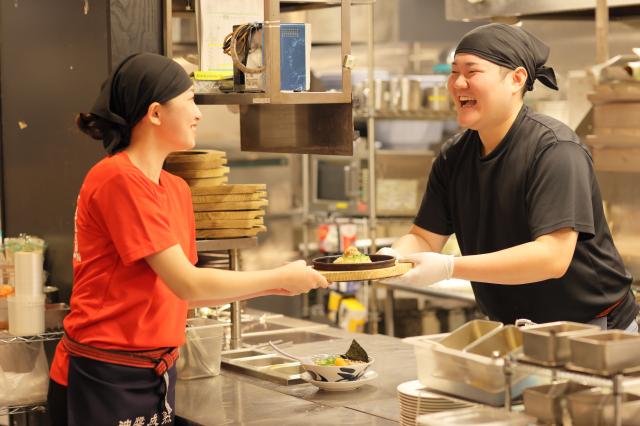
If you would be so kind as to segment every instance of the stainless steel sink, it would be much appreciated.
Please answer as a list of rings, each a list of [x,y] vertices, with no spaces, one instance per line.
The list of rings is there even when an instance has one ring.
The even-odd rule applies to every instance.
[[[316,342],[336,339],[336,337],[308,330],[293,330],[289,331],[272,333],[261,333],[242,336],[242,343],[246,346],[250,346],[266,344],[270,341],[277,342],[280,344],[290,343],[291,344],[299,344]]]
[[[250,321],[248,322],[243,322],[241,328],[241,332],[243,335],[248,333],[263,332],[292,328],[285,325],[275,323],[271,322],[259,321]]]
[[[237,371],[248,375],[286,385],[300,383],[302,383],[301,374],[305,371],[298,361],[282,357],[278,355],[259,351],[252,350],[250,351],[237,351],[222,354],[222,361],[224,368]],[[255,353],[259,354],[257,356],[253,355]],[[242,354],[247,355],[242,358]]]
[[[264,355],[259,357],[244,359],[237,360],[238,363],[244,364],[253,367],[264,367],[273,366],[281,364],[286,364],[295,363],[296,361],[291,359],[278,356],[268,355]]]

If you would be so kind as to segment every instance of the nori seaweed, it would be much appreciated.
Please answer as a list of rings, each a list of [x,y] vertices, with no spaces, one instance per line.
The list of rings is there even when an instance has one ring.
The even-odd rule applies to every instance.
[[[366,351],[361,347],[355,339],[354,339],[351,344],[347,352],[343,355],[341,355],[343,358],[355,361],[369,362],[369,358]]]

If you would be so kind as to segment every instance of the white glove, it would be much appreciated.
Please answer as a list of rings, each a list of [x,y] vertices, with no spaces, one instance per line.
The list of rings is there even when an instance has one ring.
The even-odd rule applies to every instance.
[[[430,285],[443,280],[449,279],[452,277],[454,266],[454,256],[441,254],[432,252],[420,252],[409,255],[400,257],[399,261],[414,263],[414,267],[404,275],[387,279],[386,282],[405,285]]]
[[[387,255],[395,257],[396,259],[400,257],[400,255],[396,250],[391,247],[383,247],[376,252],[376,254],[381,255]]]

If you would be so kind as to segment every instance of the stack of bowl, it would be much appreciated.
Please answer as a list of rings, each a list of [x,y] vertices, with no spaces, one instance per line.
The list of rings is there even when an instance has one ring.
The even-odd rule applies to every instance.
[[[196,238],[203,239],[250,237],[266,230],[264,223],[265,208],[268,204],[265,184],[227,184],[229,168],[226,166],[227,160],[224,152],[211,150],[191,150],[172,153],[167,158],[164,168],[168,171],[185,179],[191,188],[196,225]]]
[[[400,403],[401,425],[415,425],[417,417],[424,414],[456,409],[471,407],[475,405],[468,402],[448,397],[428,391],[418,380],[413,380],[401,384],[397,387],[398,397]]]

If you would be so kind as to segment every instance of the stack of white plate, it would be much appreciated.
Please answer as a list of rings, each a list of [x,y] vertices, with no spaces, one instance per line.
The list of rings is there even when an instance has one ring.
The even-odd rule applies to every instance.
[[[401,423],[402,426],[415,426],[417,416],[424,414],[457,409],[472,407],[474,404],[427,391],[425,387],[417,380],[401,383],[397,388],[400,405]]]

